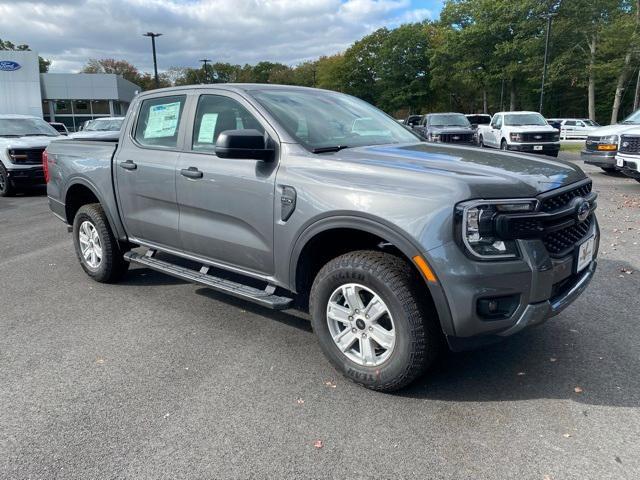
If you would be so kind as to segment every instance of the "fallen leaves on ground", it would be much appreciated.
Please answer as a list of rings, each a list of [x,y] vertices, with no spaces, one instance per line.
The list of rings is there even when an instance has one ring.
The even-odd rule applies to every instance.
[[[314,443],[314,447],[317,449],[319,449],[323,448],[324,444],[322,440],[316,440]]]
[[[304,399],[300,398],[297,399],[297,404],[301,405],[305,403]]]
[[[574,388],[574,392],[578,394],[583,393],[583,389],[579,386],[577,386]]]
[[[336,388],[337,386],[338,385],[334,382],[330,381],[326,381],[325,380],[324,385],[330,388]]]

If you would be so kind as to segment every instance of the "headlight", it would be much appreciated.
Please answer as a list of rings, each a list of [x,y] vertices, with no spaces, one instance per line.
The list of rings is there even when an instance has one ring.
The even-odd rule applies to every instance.
[[[616,144],[617,146],[618,140],[618,136],[616,135],[612,135],[608,136],[604,136],[600,138],[599,143],[602,144]]]
[[[438,134],[432,134],[432,136],[431,137],[433,141],[438,142],[440,141],[440,135]]]
[[[511,133],[510,136],[511,141],[516,142],[521,142],[522,140],[522,134],[518,133]]]
[[[555,133],[553,137],[553,141],[559,141],[560,139],[560,133]]]
[[[518,257],[518,249],[515,240],[502,240],[495,234],[495,216],[502,213],[520,213],[534,211],[538,202],[533,199],[517,200],[476,200],[459,204],[456,209],[461,242],[471,255],[480,259],[506,259]]]

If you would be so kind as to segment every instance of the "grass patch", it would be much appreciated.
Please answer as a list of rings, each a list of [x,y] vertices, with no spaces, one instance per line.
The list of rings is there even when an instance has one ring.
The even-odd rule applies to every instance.
[[[561,146],[560,151],[567,152],[580,152],[584,147],[584,142],[575,142],[570,143],[562,143]]]

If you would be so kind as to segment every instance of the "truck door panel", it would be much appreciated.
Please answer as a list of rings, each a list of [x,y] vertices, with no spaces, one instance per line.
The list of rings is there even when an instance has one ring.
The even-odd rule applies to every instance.
[[[123,223],[129,236],[166,246],[179,249],[178,218],[179,214],[176,197],[175,172],[179,156],[180,138],[180,126],[186,99],[185,94],[165,97],[155,97],[142,101],[131,138],[125,138],[115,160],[114,168]]]
[[[181,242],[185,252],[218,262],[264,274],[270,274],[274,272],[273,257],[274,201],[277,163],[246,159],[224,159],[216,156],[214,150],[216,139],[222,131],[238,129],[256,129],[264,133],[265,129],[249,110],[250,106],[234,94],[222,95],[200,95],[194,120],[188,129],[193,135],[186,135],[192,148],[181,154],[176,174],[177,197],[180,213],[179,225]],[[190,172],[199,172],[193,176]]]

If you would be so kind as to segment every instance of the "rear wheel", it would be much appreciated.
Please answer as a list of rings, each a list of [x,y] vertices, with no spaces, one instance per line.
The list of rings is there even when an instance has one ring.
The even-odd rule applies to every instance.
[[[481,136],[480,134],[478,142],[480,148],[484,148],[485,147],[484,143],[482,134]]]
[[[84,270],[90,277],[99,282],[108,283],[117,281],[128,269],[129,263],[123,259],[123,253],[109,226],[105,213],[100,204],[89,204],[81,207],[76,214],[73,225],[73,237],[76,254]]]
[[[381,391],[393,391],[406,386],[426,370],[436,359],[442,341],[436,312],[422,300],[425,295],[425,283],[404,260],[389,254],[373,251],[356,251],[337,257],[325,265],[318,274],[311,289],[310,307],[313,328],[319,339],[321,348],[334,367],[351,380],[368,388]]]
[[[2,163],[0,163],[0,197],[6,197],[11,196],[15,193],[15,189],[11,181],[8,177],[7,171]]]

